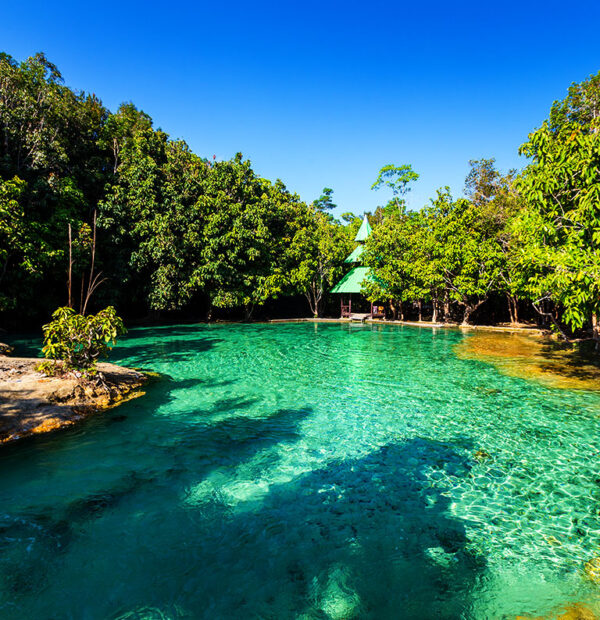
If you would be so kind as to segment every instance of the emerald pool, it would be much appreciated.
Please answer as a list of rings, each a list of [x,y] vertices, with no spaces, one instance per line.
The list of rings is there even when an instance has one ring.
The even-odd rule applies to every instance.
[[[4,448],[0,452],[0,618],[49,619],[267,618],[338,619],[363,618],[503,618],[557,614],[556,610],[576,603],[600,612],[600,587],[586,576],[585,563],[600,555],[600,392],[551,388],[523,378],[502,375],[492,364],[456,357],[455,346],[468,335],[456,330],[366,325],[288,323],[241,325],[186,325],[133,329],[113,351],[112,361],[161,373],[168,376],[149,385],[146,395],[88,420],[73,429]]]

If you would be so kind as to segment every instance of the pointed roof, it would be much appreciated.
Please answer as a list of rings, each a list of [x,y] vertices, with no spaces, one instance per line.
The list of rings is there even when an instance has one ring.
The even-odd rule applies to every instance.
[[[362,267],[355,267],[342,278],[331,291],[333,293],[360,293],[362,290],[362,286],[365,281],[372,279],[369,268],[361,266]]]
[[[362,245],[358,245],[355,249],[344,261],[346,263],[355,263],[360,262],[360,257],[364,250],[364,246]]]
[[[371,233],[372,229],[368,221],[367,215],[365,214],[361,225],[354,240],[358,242],[362,242],[366,240]]]

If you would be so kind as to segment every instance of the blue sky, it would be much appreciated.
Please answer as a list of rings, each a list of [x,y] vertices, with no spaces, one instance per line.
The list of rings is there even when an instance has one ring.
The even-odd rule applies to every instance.
[[[12,2],[3,4],[0,25],[0,48],[19,60],[41,50],[60,68],[68,86],[96,93],[112,111],[123,101],[132,101],[173,137],[183,137],[198,154],[225,160],[240,151],[250,158],[257,173],[270,179],[280,178],[307,202],[318,196],[325,185],[333,188],[339,212],[371,210],[388,199],[388,194],[369,190],[381,165],[410,163],[421,176],[409,196],[409,207],[418,209],[433,196],[437,187],[448,185],[460,196],[469,159],[495,156],[501,169],[524,166],[517,148],[544,119],[553,100],[564,97],[568,85],[600,70],[600,2],[418,2],[217,2],[205,2]]]

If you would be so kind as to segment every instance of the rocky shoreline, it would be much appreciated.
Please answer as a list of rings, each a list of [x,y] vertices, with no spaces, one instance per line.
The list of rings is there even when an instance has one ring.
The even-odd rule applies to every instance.
[[[48,377],[34,369],[42,359],[9,357],[0,356],[0,444],[10,443],[32,435],[49,432],[62,428],[71,426],[89,415],[115,406],[125,401],[143,394],[140,389],[147,380],[147,376],[142,372],[108,363],[98,363],[98,369],[104,381],[89,381],[72,373],[59,377]]]

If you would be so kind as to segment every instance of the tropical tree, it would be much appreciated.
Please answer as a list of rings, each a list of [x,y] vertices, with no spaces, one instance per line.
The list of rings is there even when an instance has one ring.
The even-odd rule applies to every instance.
[[[471,168],[465,182],[465,195],[479,211],[482,222],[489,235],[497,237],[498,244],[504,255],[497,288],[506,295],[511,323],[518,323],[519,313],[519,300],[526,295],[523,268],[519,261],[511,228],[512,223],[523,207],[523,202],[515,188],[516,170],[511,170],[504,176],[495,168],[495,158],[468,161]]]
[[[309,212],[293,237],[288,253],[290,258],[288,276],[293,287],[305,295],[314,318],[321,316],[321,310],[322,302],[327,292],[342,275],[344,260],[351,251],[351,238],[348,233],[348,229],[328,214],[319,211],[313,213]]]
[[[550,319],[558,330],[566,336],[560,324],[560,318],[573,330],[592,323],[595,338],[599,338],[597,318],[600,308],[600,73],[581,84],[572,86],[566,99],[553,105],[549,120],[529,136],[529,140],[521,148],[521,153],[533,160],[517,180],[517,187],[527,205],[515,224],[514,233],[519,242],[520,264],[527,275],[526,288],[535,308]]]
[[[411,226],[411,217],[405,214],[398,216],[386,218],[373,229],[365,244],[365,250],[362,256],[365,264],[370,267],[373,277],[363,285],[367,298],[373,301],[388,299],[395,319],[404,320],[403,303],[412,299],[413,274],[410,260],[413,243],[414,226]]]
[[[287,250],[307,208],[297,195],[289,192],[280,180],[274,183],[256,176],[249,161],[238,154],[232,161],[215,163],[207,179],[205,193],[199,200],[208,212],[202,235],[201,264],[193,275],[192,283],[203,288],[209,296],[211,305],[218,308],[243,308],[246,318],[250,318],[254,308],[286,292],[289,286],[286,262],[288,258]]]
[[[444,190],[440,190],[429,211],[430,220],[433,224],[434,258],[450,300],[455,302],[463,308],[462,324],[468,324],[471,316],[487,299],[498,283],[503,264],[503,256],[497,242],[495,231],[488,227],[488,223],[474,204],[463,198],[454,201],[447,186]]]
[[[97,371],[96,364],[99,359],[107,356],[111,346],[115,344],[118,338],[126,332],[122,319],[118,316],[114,308],[109,306],[96,314],[86,316],[75,312],[72,308],[66,307],[59,308],[53,313],[51,322],[43,326],[44,342],[42,352],[47,359],[39,364],[38,369],[50,375],[67,371],[75,371],[81,373],[85,376],[94,376]]]
[[[337,206],[333,201],[332,196],[334,191],[330,188],[325,187],[322,191],[321,196],[312,203],[312,205],[316,210],[321,211],[330,211],[336,208]]]
[[[412,170],[412,166],[407,164],[399,166],[388,164],[380,169],[377,178],[370,188],[376,190],[385,187],[391,190],[393,197],[381,210],[380,220],[391,215],[400,215],[404,212],[406,205],[405,196],[410,190],[409,184],[419,179],[419,175]]]

